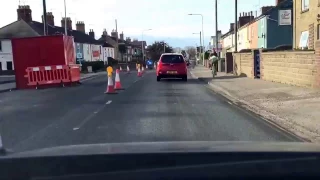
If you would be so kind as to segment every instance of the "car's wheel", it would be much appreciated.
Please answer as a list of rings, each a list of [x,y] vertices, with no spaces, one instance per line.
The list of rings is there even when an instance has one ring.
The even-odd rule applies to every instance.
[[[157,81],[160,81],[161,78],[158,76],[157,77]]]
[[[187,76],[185,76],[181,79],[184,81],[187,81]]]

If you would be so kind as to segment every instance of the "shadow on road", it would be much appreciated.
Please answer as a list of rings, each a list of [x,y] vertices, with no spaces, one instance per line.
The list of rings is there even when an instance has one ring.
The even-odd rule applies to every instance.
[[[154,119],[163,118],[167,118],[165,119],[174,118],[181,118],[182,114],[182,113],[178,111],[176,112],[163,112],[155,111],[153,112],[138,112],[137,116],[141,119],[146,118],[156,118]],[[187,112],[183,112],[183,116],[188,117],[201,117],[201,114],[197,114],[192,112],[192,113]]]
[[[202,82],[197,79],[188,79],[188,81],[184,81],[180,79],[161,79],[160,83],[168,83],[172,84],[170,83],[177,84],[201,84],[204,82]]]

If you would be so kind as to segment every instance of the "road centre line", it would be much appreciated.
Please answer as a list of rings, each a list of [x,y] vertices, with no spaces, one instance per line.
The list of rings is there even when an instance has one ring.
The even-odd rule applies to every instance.
[[[92,113],[87,116],[82,122],[75,127],[74,126],[73,130],[77,130],[79,129],[85,124],[89,121],[97,114],[107,105],[111,104],[113,102],[110,100],[108,101],[102,106]]]

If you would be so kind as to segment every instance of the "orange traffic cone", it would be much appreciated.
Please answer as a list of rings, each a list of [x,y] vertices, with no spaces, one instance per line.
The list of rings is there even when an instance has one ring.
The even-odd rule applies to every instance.
[[[130,69],[128,65],[127,66],[127,73],[130,73]]]
[[[137,76],[139,77],[143,76],[142,75],[140,68],[138,68],[138,72]]]
[[[122,71],[122,67],[120,65],[120,71]]]
[[[122,88],[120,80],[120,76],[118,68],[116,71],[115,83],[115,87],[114,85],[115,90],[122,90],[125,88]]]
[[[108,76],[108,83],[107,88],[105,92],[105,94],[117,94],[117,93],[114,88],[113,80],[112,79],[112,75],[110,76]]]
[[[145,69],[148,69],[148,66],[146,65]]]
[[[141,73],[144,73],[145,70],[143,66],[142,65],[142,69]]]

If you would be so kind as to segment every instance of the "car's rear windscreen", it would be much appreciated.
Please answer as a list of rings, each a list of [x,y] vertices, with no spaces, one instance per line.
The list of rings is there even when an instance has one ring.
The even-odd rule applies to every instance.
[[[161,62],[164,63],[183,63],[184,61],[184,59],[182,55],[163,55],[161,59]]]

